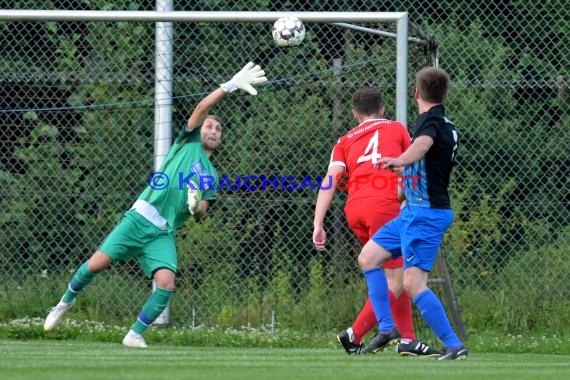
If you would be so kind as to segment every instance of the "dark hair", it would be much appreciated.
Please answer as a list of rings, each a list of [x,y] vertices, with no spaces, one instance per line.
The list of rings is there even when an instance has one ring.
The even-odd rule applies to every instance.
[[[353,109],[360,113],[364,115],[373,115],[379,113],[384,106],[383,101],[383,96],[381,90],[376,88],[370,87],[364,87],[357,89],[353,95]]]
[[[443,103],[447,98],[450,79],[448,73],[442,69],[433,67],[426,67],[417,72],[416,79],[416,89],[417,87],[421,99],[427,102],[437,104]]]

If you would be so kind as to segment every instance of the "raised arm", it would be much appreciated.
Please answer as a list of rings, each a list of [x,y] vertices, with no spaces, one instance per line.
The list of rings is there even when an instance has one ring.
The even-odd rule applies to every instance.
[[[188,129],[191,130],[201,126],[209,113],[209,110],[228,94],[238,89],[242,89],[252,95],[258,94],[253,85],[268,81],[264,72],[259,65],[249,62],[236,74],[227,82],[221,84],[219,88],[214,91],[201,100],[195,108],[188,121]]]
[[[192,130],[196,128],[201,126],[209,113],[210,109],[215,105],[222,99],[224,98],[227,93],[220,87],[208,95],[200,101],[194,109],[188,121],[187,129]]]

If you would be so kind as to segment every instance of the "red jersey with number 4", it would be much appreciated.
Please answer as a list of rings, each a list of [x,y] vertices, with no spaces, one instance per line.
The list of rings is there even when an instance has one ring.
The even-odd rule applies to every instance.
[[[402,123],[386,119],[372,119],[364,122],[341,137],[333,148],[329,166],[344,166],[346,176],[338,178],[338,189],[348,190],[347,205],[356,199],[367,198],[382,199],[399,205],[397,195],[399,176],[385,169],[378,169],[373,166],[380,157],[397,157],[407,149],[410,144],[410,135]]]

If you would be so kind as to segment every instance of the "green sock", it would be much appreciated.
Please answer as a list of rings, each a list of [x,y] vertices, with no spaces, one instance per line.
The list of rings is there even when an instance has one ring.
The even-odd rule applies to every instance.
[[[148,299],[144,305],[141,312],[132,328],[133,331],[138,334],[142,334],[150,325],[164,310],[167,306],[168,302],[174,291],[157,287]]]
[[[87,285],[91,282],[94,277],[95,277],[96,273],[89,272],[88,267],[88,262],[86,261],[80,266],[72,278],[65,293],[64,294],[61,300],[66,303],[72,302],[80,291]]]

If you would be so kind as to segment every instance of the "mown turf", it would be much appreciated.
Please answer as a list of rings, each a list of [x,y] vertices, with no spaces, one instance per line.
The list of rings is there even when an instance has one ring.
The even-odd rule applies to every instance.
[[[392,350],[368,357],[348,357],[342,350],[322,349],[201,348],[155,345],[145,350],[123,348],[120,344],[67,341],[15,341],[1,340],[0,345],[0,379],[14,380],[27,379],[57,380],[120,379],[154,380],[159,379],[220,379],[227,380],[242,379],[255,380],[310,379],[342,380],[353,379],[432,379],[445,380],[482,379],[486,380],[570,378],[570,356],[561,355],[517,354],[484,354],[472,353],[468,361],[456,362],[438,362],[432,359],[400,358]]]

